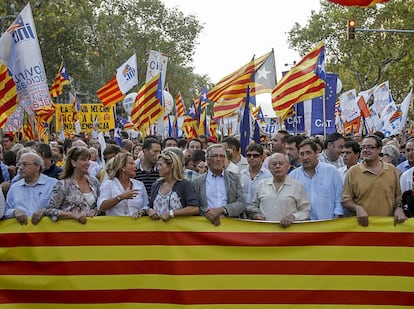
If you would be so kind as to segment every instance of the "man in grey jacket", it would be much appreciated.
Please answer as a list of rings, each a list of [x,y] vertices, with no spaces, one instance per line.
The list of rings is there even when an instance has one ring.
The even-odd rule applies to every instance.
[[[205,216],[216,226],[220,225],[220,216],[233,217],[237,217],[244,212],[246,205],[244,196],[242,190],[239,176],[231,172],[225,170],[224,166],[225,160],[225,147],[221,144],[213,144],[207,149],[206,158],[209,169],[207,173],[198,177],[193,180],[193,185],[200,199],[200,213]]]

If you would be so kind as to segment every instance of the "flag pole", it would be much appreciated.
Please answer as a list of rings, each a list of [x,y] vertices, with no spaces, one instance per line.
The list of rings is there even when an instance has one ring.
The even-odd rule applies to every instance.
[[[326,108],[325,91],[322,96],[323,112],[323,131],[324,139],[326,139],[326,132],[327,134],[326,129]],[[326,85],[325,86],[326,88]]]

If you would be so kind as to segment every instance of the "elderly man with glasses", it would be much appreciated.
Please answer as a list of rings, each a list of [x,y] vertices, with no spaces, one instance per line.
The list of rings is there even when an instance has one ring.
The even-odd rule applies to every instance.
[[[394,224],[402,223],[407,219],[401,207],[401,193],[398,170],[391,164],[387,163],[380,159],[380,155],[382,148],[382,142],[380,138],[374,135],[371,135],[364,138],[361,145],[362,153],[362,162],[354,166],[349,170],[345,180],[342,201],[343,206],[356,215],[360,226],[368,226],[369,223],[368,216],[394,216]]]
[[[37,224],[43,216],[50,199],[52,191],[58,180],[40,173],[44,167],[44,161],[37,153],[26,153],[21,156],[17,165],[21,179],[12,185],[7,195],[6,202],[5,218],[11,218],[15,217],[20,224],[25,225],[27,224],[27,218],[31,217],[32,224]]]
[[[207,162],[209,168],[208,172],[194,179],[193,184],[194,188],[200,199],[201,206],[199,211],[216,226],[220,225],[220,216],[234,217],[238,217],[244,212],[246,207],[245,200],[242,190],[239,176],[224,169],[226,153],[225,147],[221,144],[213,144],[207,148],[206,154]]]

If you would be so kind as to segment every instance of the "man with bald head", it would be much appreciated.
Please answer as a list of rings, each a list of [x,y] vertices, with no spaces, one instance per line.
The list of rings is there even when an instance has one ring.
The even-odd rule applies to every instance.
[[[253,205],[248,207],[248,211],[253,210],[252,218],[261,220],[276,221],[280,221],[281,227],[287,227],[296,221],[309,219],[310,205],[304,188],[300,182],[291,178],[287,174],[289,167],[289,160],[284,154],[276,153],[269,157],[269,170],[273,177],[268,179],[262,180],[259,184],[253,201]],[[254,209],[261,211],[256,213]]]
[[[41,173],[44,168],[44,160],[36,153],[26,153],[21,156],[17,165],[21,179],[12,185],[7,195],[6,204],[5,218],[11,218],[15,217],[20,224],[26,225],[28,216],[32,218],[32,224],[37,224],[43,216],[50,199],[52,191],[58,180],[54,178],[45,175]]]

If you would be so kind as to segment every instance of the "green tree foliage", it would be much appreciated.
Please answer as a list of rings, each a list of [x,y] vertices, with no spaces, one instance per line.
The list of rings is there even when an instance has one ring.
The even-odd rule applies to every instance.
[[[159,0],[40,0],[31,4],[45,68],[49,83],[52,84],[62,59],[66,60],[66,69],[73,79],[75,87],[82,102],[98,102],[95,92],[115,75],[116,69],[134,53],[137,53],[139,84],[135,91],[144,84],[145,80],[149,50],[158,50],[168,54],[167,81],[171,93],[174,97],[180,90],[187,104],[209,81],[208,77],[195,74],[192,65],[198,37],[203,28],[194,15],[185,15],[176,8],[169,9]],[[0,28],[2,34],[28,2],[12,0],[0,4],[0,16],[10,16],[0,19]],[[67,95],[57,99],[67,102]]]
[[[346,28],[348,19],[356,19],[356,29],[414,29],[414,0],[393,0],[383,5],[372,6],[367,8],[353,7],[346,7],[334,4],[325,0],[321,0],[321,12],[312,12],[307,24],[303,27],[296,23],[288,35],[288,41],[291,47],[303,55],[321,40],[325,41],[326,47],[327,71],[337,73],[342,81],[344,91],[354,88],[358,91],[366,90],[382,82],[389,80],[392,94],[397,103],[401,102],[409,90],[414,68],[414,34],[381,32],[366,32],[357,30],[355,40],[346,40]]]

